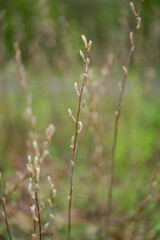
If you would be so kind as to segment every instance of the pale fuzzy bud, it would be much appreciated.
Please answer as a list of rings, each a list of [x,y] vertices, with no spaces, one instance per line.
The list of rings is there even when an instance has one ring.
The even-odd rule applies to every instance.
[[[87,45],[88,46],[86,37],[83,35],[81,35],[82,39],[84,43],[85,49],[87,49]]]
[[[85,57],[81,49],[80,52],[79,52],[82,59],[84,62]]]
[[[86,61],[89,66],[90,61],[89,57],[88,59],[87,57]]]
[[[39,184],[37,182],[35,185],[35,191],[38,192],[39,190]]]
[[[33,143],[33,147],[37,156],[39,156],[40,155],[39,150],[38,144],[36,140],[34,140]]]
[[[0,181],[2,179],[2,175],[0,171]]]
[[[36,181],[39,182],[40,172],[40,167],[37,167],[36,170]]]
[[[37,167],[39,160],[38,156],[35,156],[34,159],[34,166]]]
[[[139,16],[137,19],[137,28],[138,30],[141,26],[141,18]]]
[[[79,121],[79,128],[78,133],[80,133],[82,131],[83,125],[81,121]]]
[[[50,176],[47,176],[47,179],[50,184],[52,183],[51,178]]]
[[[6,200],[3,196],[2,198],[3,204],[6,205]]]
[[[2,212],[2,217],[5,218],[6,218],[5,212],[3,210]]]
[[[68,196],[68,202],[70,202],[70,196]]]
[[[33,204],[30,208],[32,215],[33,219],[38,222],[38,218],[36,216],[35,209],[35,205]]]
[[[134,52],[135,46],[134,48],[134,44],[131,48],[131,52]]]
[[[70,117],[72,117],[72,113],[71,109],[68,108],[68,112]]]
[[[125,75],[129,74],[128,73],[128,71],[126,67],[124,66],[123,65],[123,70]]]
[[[28,163],[31,164],[31,156],[29,154],[28,159]]]
[[[91,49],[92,45],[92,41],[90,39],[88,46],[87,52],[89,52]]]
[[[115,117],[117,118],[119,114],[119,112],[117,111],[115,111]]]
[[[135,44],[134,43],[133,34],[132,30],[129,35],[131,45]]]
[[[80,95],[79,92],[77,82],[74,83],[74,88],[77,95],[79,96]]]
[[[76,119],[73,117],[71,109],[68,108],[68,112],[70,117],[72,118],[72,120],[76,122]]]
[[[70,147],[73,148],[74,148],[74,136],[72,136],[71,141]]]
[[[74,161],[71,161],[72,168],[73,167],[74,167],[75,164]]]
[[[32,183],[30,182],[28,186],[28,191],[31,192],[32,190]]]
[[[57,189],[53,189],[52,194],[53,198],[55,198],[56,194],[57,191],[55,190]]]
[[[133,2],[130,2],[130,6],[132,11],[135,16],[137,16],[137,14],[135,10],[135,6],[134,6]]]
[[[46,231],[49,225],[49,223],[46,223],[41,233],[42,234]]]
[[[33,170],[32,165],[26,164],[27,169],[29,173],[33,173]]]
[[[29,193],[32,199],[35,199],[35,194],[32,188],[32,179],[30,177],[28,188]]]
[[[83,102],[80,108],[80,110],[84,108],[86,104],[85,100],[83,100]]]
[[[83,73],[83,83],[86,84],[87,83],[88,75],[85,73]]]
[[[35,213],[35,205],[33,204],[30,208],[32,214]]]
[[[50,124],[46,130],[45,133],[46,138],[49,142],[51,139],[51,138],[55,131],[55,128],[53,124]]]
[[[32,234],[32,238],[33,240],[37,240],[36,234]]]
[[[90,59],[88,57],[86,60],[86,73],[88,71],[88,67],[90,62]]]
[[[51,184],[51,189],[53,189],[54,188],[54,184],[52,182]]]
[[[50,207],[52,207],[52,203],[51,199],[48,198],[47,201]]]

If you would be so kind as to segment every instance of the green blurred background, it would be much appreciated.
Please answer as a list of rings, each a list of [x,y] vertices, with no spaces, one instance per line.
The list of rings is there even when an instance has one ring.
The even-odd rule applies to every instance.
[[[36,129],[39,134],[40,145],[42,145],[45,128],[51,123],[55,124],[56,132],[50,145],[50,155],[47,160],[44,172],[44,176],[49,174],[53,177],[57,191],[55,214],[57,233],[57,239],[62,239],[66,237],[67,216],[67,202],[71,153],[69,146],[71,137],[74,132],[74,126],[68,115],[67,109],[71,108],[75,115],[78,100],[73,87],[75,80],[80,87],[83,64],[79,55],[79,50],[83,49],[82,34],[93,41],[93,46],[90,56],[90,71],[88,86],[85,94],[86,104],[86,109],[81,116],[84,127],[79,139],[77,155],[77,163],[75,168],[73,212],[73,238],[80,239],[104,239],[104,227],[107,193],[109,170],[114,124],[114,112],[117,106],[119,94],[117,86],[123,75],[122,67],[125,63],[129,45],[129,33],[135,22],[135,18],[131,12],[128,0],[60,0],[39,0],[35,1],[27,0],[1,0],[0,9],[0,131],[0,169],[6,181],[11,182],[17,181],[16,172],[25,173],[28,151],[28,126],[24,118],[24,114],[27,104],[26,95],[22,90],[19,84],[19,76],[15,58],[14,43],[18,42],[21,50],[28,84],[33,100],[33,112],[37,119]],[[114,208],[113,212],[115,224],[113,229],[114,239],[128,239],[127,235],[132,224],[125,221],[135,214],[138,204],[146,192],[155,170],[159,168],[160,140],[160,116],[159,107],[160,71],[159,67],[160,55],[160,0],[144,0],[144,5],[142,11],[142,26],[137,35],[134,56],[130,68],[124,96],[124,105],[120,121],[116,155],[115,184],[113,198]],[[13,211],[13,205],[9,206],[9,213],[11,220],[12,230],[17,239],[28,239],[33,228],[28,223],[30,219],[28,197],[23,193],[27,190],[22,188],[18,194],[14,194],[11,200],[15,200],[18,205],[18,210]],[[144,239],[152,239],[160,231],[159,216],[159,201],[147,205],[139,225],[138,234],[146,235]],[[103,69],[107,64],[108,58],[113,54],[113,62],[109,72],[109,76],[104,79],[104,95],[99,90],[99,85],[103,77]],[[42,199],[46,197],[46,182],[45,177],[42,182]],[[100,146],[103,150],[101,154],[95,157],[96,148]],[[7,239],[4,227],[0,224],[0,233]],[[152,193],[153,197],[159,190],[159,181]],[[98,97],[97,105],[92,102],[93,95]],[[95,113],[99,115],[95,123],[92,118]],[[138,7],[138,0],[134,0],[135,6]],[[47,220],[47,210],[43,217]],[[18,227],[14,226],[18,222]]]

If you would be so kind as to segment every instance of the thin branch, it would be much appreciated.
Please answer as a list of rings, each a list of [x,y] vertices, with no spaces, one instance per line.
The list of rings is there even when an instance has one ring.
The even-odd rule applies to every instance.
[[[80,122],[79,121],[80,112],[82,108],[81,106],[83,90],[85,85],[87,82],[87,73],[89,61],[88,56],[87,58],[88,53],[90,50],[92,43],[93,42],[89,41],[89,45],[84,35],[82,35],[82,39],[84,43],[85,47],[85,57],[82,51],[80,51],[80,54],[84,63],[84,69],[83,80],[80,92],[81,93],[77,92],[78,97],[79,96],[77,112],[76,119],[72,116],[71,110],[69,108],[69,113],[72,118],[75,122],[75,132],[73,146],[72,159],[71,163],[70,182],[70,191],[68,199],[69,204],[68,209],[68,240],[72,239],[71,238],[71,212],[72,204],[73,186],[73,177],[75,161],[76,152],[77,146],[77,142],[78,134],[80,131],[78,128]]]
[[[123,105],[123,98],[126,80],[128,73],[128,69],[133,55],[134,49],[135,39],[137,31],[138,28],[139,30],[140,24],[140,15],[142,7],[143,1],[145,0],[140,0],[137,14],[135,15],[135,12],[134,15],[136,16],[136,23],[133,32],[130,33],[130,46],[129,51],[126,62],[125,66],[123,67],[124,73],[124,74],[121,86],[120,87],[120,95],[118,105],[118,107],[115,113],[115,117],[114,134],[112,149],[111,160],[110,173],[110,177],[108,195],[108,205],[107,207],[108,211],[108,215],[110,215],[112,208],[112,199],[113,185],[114,179],[115,161],[115,155],[117,140],[119,124],[119,119],[121,111],[121,109]],[[132,12],[133,10],[131,6]],[[134,3],[129,3],[132,4]]]

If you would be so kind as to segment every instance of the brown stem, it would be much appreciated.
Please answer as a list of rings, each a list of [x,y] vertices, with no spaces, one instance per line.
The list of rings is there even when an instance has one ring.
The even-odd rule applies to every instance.
[[[78,133],[78,126],[79,118],[81,107],[81,103],[83,91],[85,83],[84,80],[83,81],[80,92],[79,97],[77,112],[76,120],[75,125],[75,129],[74,142],[72,156],[72,160],[70,176],[70,193],[68,201],[69,201],[68,214],[68,240],[72,239],[71,238],[71,213],[72,203],[73,187],[73,179],[74,167],[76,152],[77,141]],[[86,65],[87,55],[87,50],[86,48],[85,54],[84,69],[84,73],[87,73]]]
[[[39,232],[39,239],[42,240],[41,227],[41,218],[39,204],[38,198],[38,194],[39,193],[35,192],[35,201],[37,209],[38,218]]]
[[[0,187],[0,196],[3,210],[4,214],[4,217],[3,215],[5,223],[8,235],[10,240],[12,240],[11,232],[10,229],[8,221],[8,216],[6,210],[5,204],[4,201],[6,199],[3,198],[1,186]]]
[[[39,203],[38,193],[38,189],[36,189],[37,188],[36,184],[37,186],[38,182],[36,179],[36,177],[35,177],[35,201],[37,212],[38,219],[39,233],[39,240],[42,240],[42,235],[41,231],[42,233],[41,221],[41,217]]]
[[[124,74],[121,87],[119,101],[117,110],[115,113],[115,120],[114,131],[114,135],[112,149],[111,159],[110,174],[110,178],[108,194],[108,204],[107,208],[108,210],[108,214],[110,215],[112,208],[112,200],[113,184],[114,178],[115,160],[115,155],[117,140],[119,123],[119,119],[123,102],[123,97],[125,86],[127,75],[127,74],[125,71]],[[127,71],[132,58],[133,52],[132,48],[133,46],[133,45],[131,43],[125,67],[126,67]],[[142,5],[144,0],[140,0],[137,15],[139,18],[142,7]],[[133,39],[135,43],[135,39],[137,31],[137,24],[136,22],[133,33]]]

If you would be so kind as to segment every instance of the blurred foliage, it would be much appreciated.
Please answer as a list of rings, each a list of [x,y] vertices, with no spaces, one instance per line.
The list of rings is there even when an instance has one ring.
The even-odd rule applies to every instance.
[[[88,35],[94,41],[97,51],[98,52],[106,54],[107,49],[114,49],[115,44],[119,42],[123,50],[124,40],[127,42],[126,38],[129,30],[128,22],[132,26],[133,18],[131,12],[129,12],[129,1],[121,0],[100,0],[93,1],[71,0],[66,1],[50,0],[39,0],[35,1],[27,0],[2,0],[0,7],[0,33],[1,63],[4,63],[3,59],[11,59],[14,55],[13,43],[17,40],[23,50],[24,60],[31,61],[37,56],[35,62],[37,62],[38,52],[41,57],[45,55],[50,63],[58,65],[59,57],[58,59],[59,54],[63,54],[64,58],[71,61],[72,55],[72,50],[80,46],[79,40],[79,34],[80,32]],[[159,40],[160,34],[158,29],[159,23],[159,13],[160,5],[159,0],[145,0],[142,17],[143,17],[143,32],[142,36],[145,41],[151,40],[151,36],[158,39],[156,40],[159,47]],[[135,1],[136,8],[139,1]],[[122,36],[123,31],[126,36],[126,37]],[[151,42],[151,48],[153,43]]]

